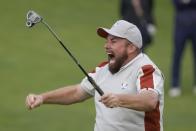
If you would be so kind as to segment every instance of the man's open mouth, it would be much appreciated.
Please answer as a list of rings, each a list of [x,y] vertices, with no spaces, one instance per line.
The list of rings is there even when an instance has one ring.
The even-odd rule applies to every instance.
[[[108,57],[109,63],[114,63],[115,61],[115,57],[114,53],[110,52],[106,54],[108,54]]]

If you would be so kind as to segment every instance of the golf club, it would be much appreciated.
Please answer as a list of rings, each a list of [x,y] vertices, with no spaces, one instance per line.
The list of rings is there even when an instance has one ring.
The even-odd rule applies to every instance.
[[[40,22],[43,23],[52,34],[65,50],[76,64],[85,75],[89,81],[98,93],[102,96],[105,93],[102,90],[96,83],[92,77],[88,75],[88,74],[84,69],[79,63],[76,59],[68,49],[63,43],[57,35],[48,24],[44,21],[42,17],[35,12],[31,10],[29,12],[28,10],[27,17],[26,26],[30,28],[34,26],[36,24]]]

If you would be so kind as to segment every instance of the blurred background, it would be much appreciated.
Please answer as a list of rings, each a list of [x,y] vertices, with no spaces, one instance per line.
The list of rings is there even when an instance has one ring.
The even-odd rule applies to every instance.
[[[32,111],[28,111],[25,106],[25,98],[28,93],[38,93],[71,84],[79,83],[84,76],[75,64],[58,44],[59,44],[42,24],[38,24],[35,28],[29,29],[25,26],[26,14],[28,10],[34,10],[40,14],[57,33],[65,44],[75,56],[84,68],[88,71],[92,70],[97,64],[106,59],[103,46],[105,41],[96,35],[96,28],[100,26],[110,27],[115,21],[119,19],[119,0],[38,0],[0,0],[0,91],[0,97],[1,101],[0,108],[0,131],[20,131],[24,130],[31,131],[92,131],[94,126],[95,110],[93,100],[89,100],[84,103],[68,106],[49,105],[43,106]],[[170,98],[167,94],[170,84],[170,74],[172,59],[172,52],[173,45],[172,41],[173,25],[173,6],[171,0],[157,0],[155,3],[155,15],[157,26],[157,33],[154,42],[147,48],[147,53],[161,69],[165,76],[165,99],[164,122],[164,127],[165,131],[196,131],[196,97],[192,93],[193,73],[191,45],[187,45],[182,63],[182,95],[178,98]]]

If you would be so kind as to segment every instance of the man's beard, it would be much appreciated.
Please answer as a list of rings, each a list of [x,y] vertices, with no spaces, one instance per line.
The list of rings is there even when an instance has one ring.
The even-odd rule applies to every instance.
[[[109,58],[109,71],[113,74],[117,73],[120,69],[126,60],[127,60],[128,56],[126,52],[125,52],[120,56],[115,56],[112,58]],[[115,62],[114,63],[110,63],[110,60],[113,59],[114,59]]]

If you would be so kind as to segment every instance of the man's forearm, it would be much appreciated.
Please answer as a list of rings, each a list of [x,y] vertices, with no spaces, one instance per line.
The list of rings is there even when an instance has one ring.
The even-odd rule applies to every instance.
[[[150,111],[156,108],[157,103],[158,101],[158,97],[156,93],[152,91],[147,91],[149,92],[144,92],[139,94],[133,95],[125,94],[127,95],[123,94],[119,94],[118,96],[119,98],[119,106],[122,107],[128,108],[140,111]]]
[[[75,103],[80,102],[90,97],[89,95],[80,88],[80,85],[74,85],[72,86],[60,88],[55,90],[40,94],[43,98],[43,104],[58,104],[67,105]]]

